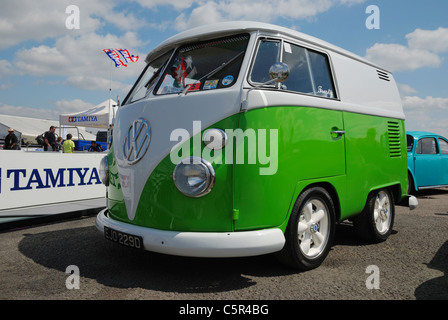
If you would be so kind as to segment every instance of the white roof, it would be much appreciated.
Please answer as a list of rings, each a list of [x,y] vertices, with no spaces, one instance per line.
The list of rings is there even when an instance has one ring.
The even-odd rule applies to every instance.
[[[113,109],[117,104],[114,100],[108,99],[99,104],[92,108],[84,111],[74,113],[64,114],[59,116],[59,121],[60,125],[77,126],[81,126],[97,128],[103,128],[107,129],[111,123],[113,125],[113,119],[114,113]]]
[[[185,42],[200,41],[204,41],[219,36],[223,36],[240,32],[247,32],[258,31],[273,35],[283,35],[303,41],[313,45],[333,51],[359,61],[383,70],[385,69],[355,54],[317,38],[288,28],[266,23],[247,21],[231,21],[213,24],[209,24],[190,29],[177,34],[169,38],[164,41],[146,56],[146,63],[163,53],[167,50]]]

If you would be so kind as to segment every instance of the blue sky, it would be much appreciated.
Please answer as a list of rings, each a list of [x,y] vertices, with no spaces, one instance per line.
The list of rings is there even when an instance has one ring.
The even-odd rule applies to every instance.
[[[432,131],[448,137],[448,2],[440,0],[415,1],[395,0],[368,1],[364,0],[218,0],[212,1],[190,0],[135,0],[131,1],[111,0],[18,0],[2,3],[0,14],[0,113],[46,119],[58,119],[59,114],[85,110],[111,97],[123,99],[143,68],[145,55],[165,39],[179,32],[196,26],[220,21],[239,20],[250,20],[271,23],[298,30],[344,48],[381,65],[393,72],[400,89],[405,112],[407,129]],[[126,48],[131,53],[140,57],[139,61],[120,68],[113,67],[112,62],[102,50],[108,48]],[[67,29],[66,22],[71,15],[65,11],[70,4],[79,7],[79,29]],[[371,13],[366,13],[366,7],[376,5],[379,10],[379,29],[368,29],[365,24]]]

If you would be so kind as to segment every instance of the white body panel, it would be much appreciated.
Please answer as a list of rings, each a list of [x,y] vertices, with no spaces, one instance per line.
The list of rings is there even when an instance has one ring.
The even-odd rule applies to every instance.
[[[113,136],[115,156],[121,180],[127,179],[127,183],[123,184],[122,190],[129,219],[133,221],[142,190],[154,168],[170,153],[172,149],[179,141],[170,141],[171,133],[176,129],[183,129],[188,131],[190,136],[199,132],[193,132],[193,121],[200,121],[202,126],[199,131],[220,120],[239,112],[241,98],[240,89],[241,83],[237,83],[232,88],[181,95],[175,94],[154,97],[136,102],[129,106],[120,108],[115,122]],[[131,165],[126,162],[123,146],[129,128],[133,121],[144,116],[151,126],[151,141],[148,151],[141,161]]]

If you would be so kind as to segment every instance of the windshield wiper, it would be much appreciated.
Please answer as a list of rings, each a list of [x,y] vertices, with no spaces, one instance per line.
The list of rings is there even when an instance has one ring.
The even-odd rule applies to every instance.
[[[202,81],[202,80],[210,78],[212,76],[221,70],[226,66],[232,63],[244,53],[244,51],[241,51],[235,56],[226,62],[225,62],[213,70],[209,73],[197,80],[191,84],[187,85],[181,93],[181,94],[186,95],[187,92],[190,87],[195,84]]]

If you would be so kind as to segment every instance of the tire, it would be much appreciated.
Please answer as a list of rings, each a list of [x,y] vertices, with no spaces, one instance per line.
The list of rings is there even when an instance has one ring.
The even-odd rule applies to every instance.
[[[411,174],[410,173],[409,171],[408,174],[408,192],[407,190],[408,195],[410,195],[414,193],[415,193],[414,182]]]
[[[332,245],[335,231],[335,210],[332,198],[324,188],[318,187],[314,187],[304,191],[297,199],[292,211],[285,234],[286,241],[284,247],[277,255],[278,259],[283,263],[296,269],[305,270],[310,270],[319,267],[326,257]]]
[[[395,208],[393,196],[388,189],[383,189],[372,192],[369,196],[368,200],[364,209],[360,215],[356,216],[353,220],[355,231],[361,238],[370,242],[377,243],[385,241],[388,238],[392,231],[395,217]]]

